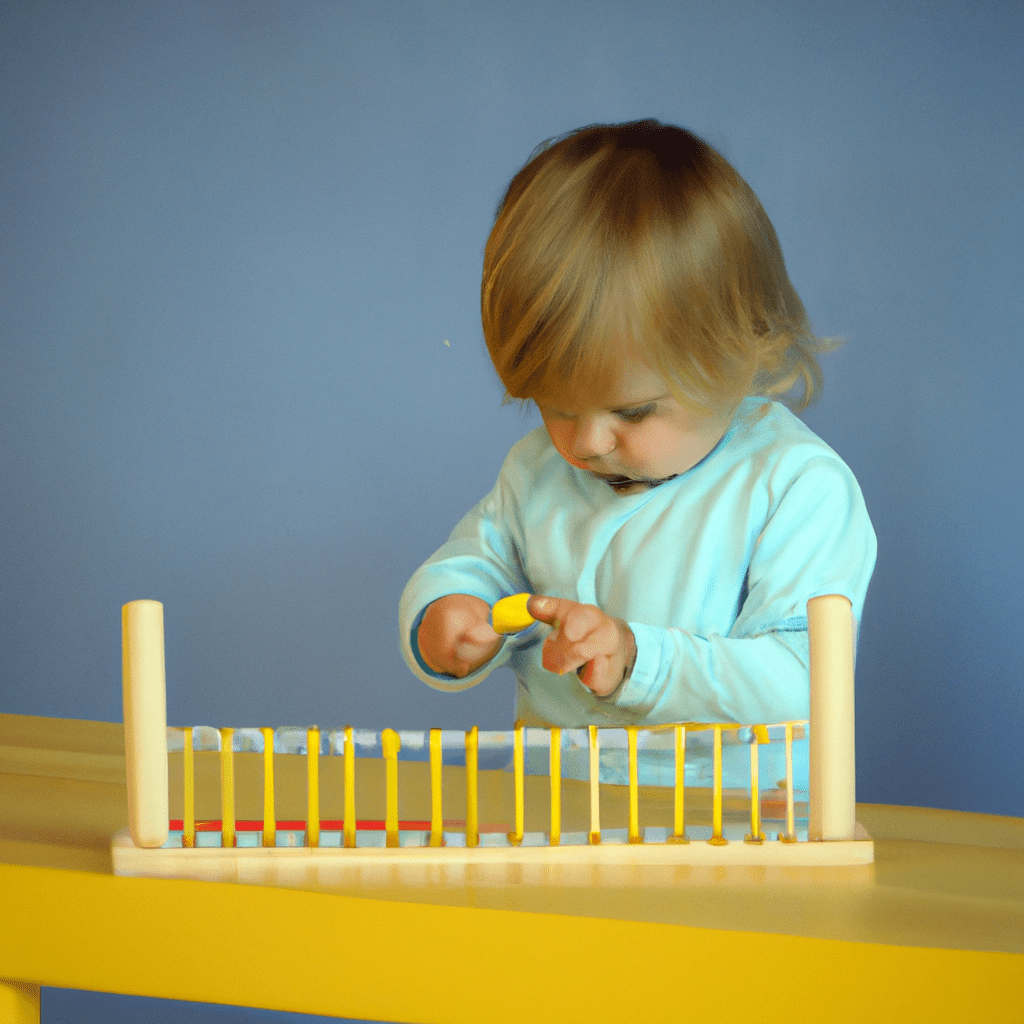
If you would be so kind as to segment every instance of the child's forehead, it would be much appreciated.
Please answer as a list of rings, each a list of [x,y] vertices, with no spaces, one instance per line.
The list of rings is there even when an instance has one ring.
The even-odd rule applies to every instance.
[[[531,396],[537,404],[561,410],[580,407],[617,409],[638,405],[671,394],[668,385],[658,373],[641,362],[633,361],[622,361],[611,370],[598,379],[572,379],[548,382],[536,393]]]

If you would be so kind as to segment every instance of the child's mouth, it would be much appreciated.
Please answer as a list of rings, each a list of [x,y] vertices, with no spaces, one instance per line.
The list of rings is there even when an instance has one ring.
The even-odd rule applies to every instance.
[[[622,493],[627,491],[635,485],[642,485],[651,489],[674,478],[679,474],[673,474],[664,478],[657,479],[645,478],[633,478],[623,475],[610,475],[595,473],[598,477],[609,485],[617,493]]]

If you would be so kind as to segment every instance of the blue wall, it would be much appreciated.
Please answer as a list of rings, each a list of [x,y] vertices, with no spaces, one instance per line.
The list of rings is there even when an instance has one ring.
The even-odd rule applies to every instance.
[[[119,721],[119,606],[138,597],[166,603],[170,720],[213,724],[508,725],[513,710],[510,678],[501,672],[464,696],[439,695],[413,680],[397,652],[396,607],[405,580],[492,483],[508,446],[537,421],[504,407],[478,328],[480,253],[502,188],[540,139],[588,122],[650,116],[688,125],[724,151],[756,189],[779,231],[794,280],[819,332],[849,339],[825,364],[826,396],[805,418],[859,476],[879,539],[879,560],[863,623],[858,686],[859,799],[1024,815],[1020,509],[1022,505],[1022,162],[1024,17],[1018,4],[746,2],[317,2],[7,2],[0,7],[2,331],[0,346],[0,709],[20,713]]]
[[[61,989],[44,988],[41,993],[40,1024],[183,1024],[311,1024],[327,1024],[331,1021],[343,1020],[351,1024],[376,1024],[365,1019],[338,1018],[243,1007],[129,996]]]

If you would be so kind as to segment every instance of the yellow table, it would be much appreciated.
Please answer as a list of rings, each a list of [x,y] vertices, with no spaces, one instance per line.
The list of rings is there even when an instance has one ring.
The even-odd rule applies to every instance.
[[[375,888],[325,892],[189,881],[118,878],[110,873],[110,837],[127,823],[122,730],[117,724],[0,715],[0,977],[22,984],[0,987],[0,1021],[38,1021],[38,985],[44,985],[395,1021],[595,1021],[663,1014],[788,1014],[826,1021],[1007,1021],[1024,1018],[1024,820],[974,814],[859,804],[857,817],[875,839],[876,864],[869,868],[678,868],[671,878],[657,872],[602,873],[598,888],[578,878],[562,885],[474,884],[472,879],[437,879],[430,887],[393,881]]]

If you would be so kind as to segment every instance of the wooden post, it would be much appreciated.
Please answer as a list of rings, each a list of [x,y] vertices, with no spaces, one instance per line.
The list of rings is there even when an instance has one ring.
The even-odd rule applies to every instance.
[[[169,834],[168,773],[163,612],[163,605],[158,601],[138,600],[124,605],[122,609],[122,637],[123,701],[129,829],[134,845],[143,848],[158,848],[166,842]]]
[[[824,595],[810,600],[807,605],[811,700],[810,717],[809,840],[853,840],[855,832],[855,781],[854,641],[851,602],[842,595]]]

